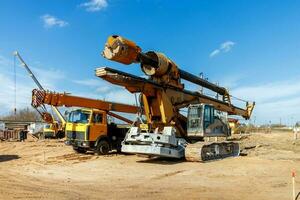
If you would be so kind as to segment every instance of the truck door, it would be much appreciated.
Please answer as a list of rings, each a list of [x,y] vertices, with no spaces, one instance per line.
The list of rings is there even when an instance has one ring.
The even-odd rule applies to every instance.
[[[106,113],[104,112],[93,112],[91,120],[90,128],[89,133],[89,140],[92,141],[96,141],[98,137],[103,135],[106,136],[107,134],[107,130]]]

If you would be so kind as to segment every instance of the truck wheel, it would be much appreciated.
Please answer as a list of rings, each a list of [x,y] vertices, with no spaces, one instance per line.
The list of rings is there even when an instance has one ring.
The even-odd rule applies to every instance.
[[[116,147],[117,153],[123,153],[121,152],[122,144],[122,140],[119,140],[117,143]]]
[[[121,148],[122,147],[117,147],[117,149],[116,149],[118,154],[122,153]]]
[[[45,134],[43,132],[38,135],[39,139],[45,139]]]
[[[109,144],[106,140],[102,140],[98,142],[96,152],[98,155],[107,155],[109,152],[109,148],[110,150],[109,145]]]
[[[77,148],[73,147],[73,150],[77,153],[83,154],[87,152],[87,150],[82,148],[78,148],[77,146]]]
[[[65,133],[63,131],[59,131],[56,136],[58,139],[61,139],[65,137]]]

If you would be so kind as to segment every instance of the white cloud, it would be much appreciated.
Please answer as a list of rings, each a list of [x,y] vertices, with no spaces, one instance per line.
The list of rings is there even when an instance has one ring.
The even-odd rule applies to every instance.
[[[279,81],[270,83],[250,86],[239,87],[229,92],[234,96],[249,100],[257,102],[252,116],[256,116],[259,123],[265,123],[271,121],[278,124],[281,118],[283,123],[289,124],[292,122],[286,122],[292,118],[293,118],[295,122],[300,120],[300,87],[299,78],[295,78],[287,81]]]
[[[102,87],[98,87],[96,90],[96,92],[103,93],[108,92],[111,88],[108,86],[100,86]]]
[[[214,50],[212,53],[211,51],[210,57],[213,57],[220,53],[220,51],[221,50],[218,49]]]
[[[86,79],[82,80],[74,80],[73,82],[83,86],[85,86],[95,89],[96,93],[104,93],[109,91],[110,90],[111,90],[112,85],[109,85],[109,83],[104,81],[100,79]]]
[[[119,88],[121,89],[111,90],[112,91],[108,92],[105,94],[105,98],[106,100],[115,102],[128,104],[133,105],[135,104],[135,99],[134,94],[133,94],[129,92],[124,88]]]
[[[31,67],[32,70],[36,75],[38,79],[41,83],[45,89],[51,90],[55,90],[62,82],[62,80],[67,82],[65,73],[63,71],[56,69],[51,69],[53,68],[47,69],[41,68]]]
[[[91,89],[93,89],[92,92],[86,93],[87,92],[81,93],[78,95],[83,96],[96,99],[101,99],[103,100],[117,102],[121,103],[132,104],[131,105],[135,103],[135,98],[133,93],[128,92],[125,88],[118,86],[112,84],[100,79],[85,79],[81,80],[77,80],[73,81],[73,82],[83,86],[87,86]],[[79,94],[75,94],[73,95],[77,95]]]
[[[14,106],[15,90],[13,67],[13,62],[11,62],[4,56],[0,55],[0,79],[2,84],[0,84],[0,115],[4,114],[8,114],[9,112],[13,110]],[[25,107],[30,107],[31,101],[31,93],[32,89],[37,88],[37,87],[33,81],[29,76],[24,68],[20,65],[18,60],[16,60],[16,74],[17,80],[16,84],[17,98],[16,106],[18,110]],[[63,71],[52,69],[47,69],[32,67],[30,66],[31,69],[41,83],[45,89],[56,90],[59,86],[62,81],[66,81],[64,73]],[[4,60],[6,62],[1,62]]]
[[[101,85],[102,81],[101,83],[100,78],[99,80],[95,79],[86,79],[82,80],[74,80],[73,82],[84,86],[97,87],[100,85]]]
[[[108,5],[107,1],[105,0],[90,0],[90,1],[80,4],[80,7],[84,7],[86,10],[86,11],[90,12],[94,12],[99,11],[107,7]]]
[[[220,50],[224,50],[222,51],[227,52],[231,50],[231,49],[235,44],[235,43],[231,41],[227,41],[223,43],[222,43],[220,47]]]
[[[234,89],[232,92],[236,96],[241,96],[248,99],[254,99],[255,101],[264,102],[271,102],[277,99],[289,97],[293,95],[300,95],[300,84],[299,79],[294,79],[296,80],[281,81],[269,83],[253,86],[247,86]]]
[[[1,55],[0,56],[0,64],[1,66],[5,66],[12,65],[12,61],[9,60],[5,57]]]
[[[41,16],[41,20],[42,19],[44,23],[44,27],[46,28],[50,28],[56,26],[60,27],[64,27],[68,25],[69,23],[60,19],[57,18],[48,14],[44,14],[46,15]]]
[[[220,85],[228,89],[229,90],[233,89],[234,88],[235,88],[240,85],[243,80],[243,79],[247,79],[246,75],[241,73],[233,73],[229,76],[224,76],[224,75],[218,78],[219,82],[219,86]]]
[[[15,93],[14,88],[14,82],[12,78],[8,77],[0,72],[0,81],[6,84],[0,84],[0,105],[1,111],[0,109],[0,114],[6,114],[13,110],[14,106]],[[34,84],[32,83],[27,83],[29,82],[21,84],[17,84],[17,106],[16,104],[17,109],[26,107],[30,107],[31,97],[31,91],[33,87],[34,89]]]
[[[236,43],[231,41],[227,41],[223,43],[222,43],[219,48],[214,50],[210,53],[209,57],[211,57],[211,58],[216,56],[221,53],[225,53],[230,51],[233,47],[235,44]]]

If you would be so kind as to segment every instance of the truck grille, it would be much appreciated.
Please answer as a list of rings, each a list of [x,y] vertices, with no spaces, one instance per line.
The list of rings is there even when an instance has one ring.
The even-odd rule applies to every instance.
[[[85,132],[77,131],[67,131],[67,139],[70,140],[84,140],[85,138]]]
[[[42,133],[45,135],[43,136],[48,137],[54,137],[55,136],[54,132],[52,132],[48,131],[50,132],[46,131]]]

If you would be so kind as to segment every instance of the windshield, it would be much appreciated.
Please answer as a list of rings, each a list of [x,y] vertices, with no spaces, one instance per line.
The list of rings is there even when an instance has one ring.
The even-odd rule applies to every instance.
[[[45,129],[50,129],[50,124],[47,124],[45,125],[44,126]]]
[[[200,106],[190,106],[188,109],[188,127],[189,131],[194,130],[198,131],[197,130],[202,126],[202,107]]]
[[[89,119],[90,113],[86,112],[78,111],[79,110],[70,112],[68,119],[68,122],[75,123],[88,123],[89,121]]]

